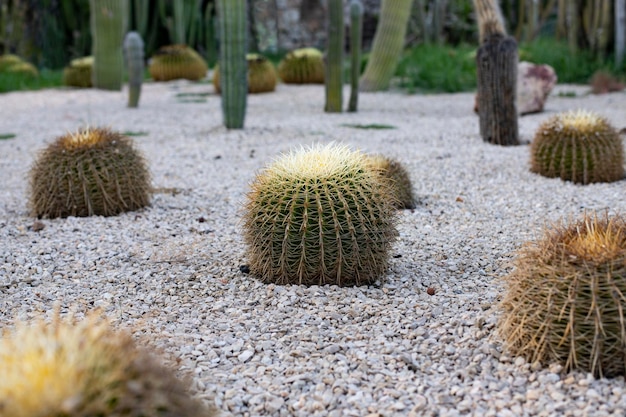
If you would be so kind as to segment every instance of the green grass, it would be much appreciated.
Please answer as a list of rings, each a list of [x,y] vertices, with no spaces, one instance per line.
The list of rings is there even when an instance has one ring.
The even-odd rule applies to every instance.
[[[44,69],[40,71],[39,77],[34,78],[18,74],[0,73],[0,93],[12,91],[37,90],[47,88],[62,86],[62,70],[50,70]]]
[[[377,130],[392,129],[396,129],[396,127],[392,125],[384,124],[341,124],[341,126],[354,128],[372,130],[370,129]]]

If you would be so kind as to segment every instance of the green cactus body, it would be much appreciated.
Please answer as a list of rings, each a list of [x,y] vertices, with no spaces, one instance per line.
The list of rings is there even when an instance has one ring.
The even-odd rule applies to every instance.
[[[352,0],[350,6],[350,47],[351,57],[350,74],[351,92],[348,107],[348,112],[356,112],[358,107],[358,97],[360,70],[361,66],[362,42],[363,18],[363,6],[360,0]]]
[[[247,82],[248,80],[248,93],[252,94],[270,92],[275,90],[278,79],[276,71],[273,65],[268,59],[261,55],[257,54],[247,54],[246,58],[248,65]],[[221,93],[220,80],[220,75],[219,66],[216,66],[213,75],[213,84],[217,93]]]
[[[124,54],[128,73],[129,89],[129,94],[128,107],[135,108],[138,106],[144,74],[144,70],[145,66],[144,61],[144,44],[139,32],[129,32],[126,36],[124,42]]]
[[[360,91],[379,91],[387,88],[396,68],[404,46],[406,31],[411,11],[412,0],[382,0],[379,23],[375,35],[369,60],[360,81]]]
[[[2,54],[4,55],[0,55],[0,72],[4,71],[8,68],[16,64],[20,64],[24,62],[19,56],[11,54]]]
[[[122,46],[127,24],[128,0],[90,0],[91,28],[93,41],[92,46],[92,53],[94,57],[94,65],[92,75],[92,81],[95,88],[110,90],[121,90],[123,82],[123,55]]]
[[[324,83],[325,73],[325,67],[322,53],[318,50],[314,48],[302,48],[289,52],[279,64],[278,71],[280,78],[287,84],[319,84]]]
[[[28,62],[19,62],[21,63],[16,63],[5,68],[3,72],[10,74],[15,74],[26,77],[31,78],[37,78],[39,75],[37,68],[32,64]]]
[[[67,86],[83,88],[88,88],[92,87],[92,73],[94,61],[93,55],[88,57],[78,58],[71,61],[69,65],[64,68],[63,73],[63,84]]]
[[[248,89],[247,80],[248,67],[246,59],[247,47],[247,0],[216,0],[220,38],[220,81],[221,99],[224,124],[228,129],[243,129],[247,104],[247,93]]]
[[[170,45],[162,47],[155,53],[150,61],[149,70],[151,77],[156,81],[168,81],[178,79],[185,79],[195,81],[202,79],[206,76],[208,69],[207,65],[203,58],[194,50],[186,45],[178,44],[176,45]]]
[[[404,166],[398,161],[383,155],[369,155],[368,161],[372,166],[390,181],[393,193],[393,203],[396,208],[401,209],[415,209],[416,200],[413,194],[413,189],[411,180],[408,172]]]
[[[149,204],[151,188],[149,172],[143,157],[135,148],[131,139],[121,134],[106,129],[94,128],[67,134],[58,138],[41,152],[30,170],[30,205],[33,215],[40,217],[57,218],[56,217],[101,215],[110,216],[143,208]]]
[[[214,407],[205,406],[203,402],[193,396],[190,378],[178,379],[175,370],[165,366],[163,360],[138,344],[129,332],[114,331],[111,325],[93,313],[83,320],[62,319],[57,312],[50,324],[41,318],[33,322],[16,323],[12,331],[0,332],[0,403],[2,407],[2,416],[21,417],[46,416],[80,417],[89,416],[113,416],[124,417],[157,416],[213,417],[219,415]]]
[[[504,278],[506,291],[500,306],[502,314],[497,327],[498,332],[505,342],[505,348],[511,357],[522,356],[530,363],[539,362],[546,365],[555,362],[562,364],[564,373],[574,370],[591,373],[597,377],[613,377],[626,375],[626,344],[626,319],[624,312],[626,289],[626,219],[621,214],[611,217],[585,214],[580,220],[567,224],[558,224],[546,229],[544,236],[538,240],[524,245],[517,255],[512,272]]]
[[[343,0],[328,0],[328,13],[329,19],[328,26],[327,59],[325,83],[326,100],[325,111],[337,113],[342,112],[343,104],[343,66],[344,44],[344,25]]]
[[[564,180],[571,181],[575,183],[586,184],[597,182],[611,182],[620,180],[624,178],[624,153],[622,141],[616,129],[612,127],[606,119],[592,113],[583,111],[570,111],[553,116],[539,127],[531,145],[531,171],[547,177],[559,177]]]
[[[263,281],[283,284],[323,285],[327,284],[345,286],[370,284],[382,278],[387,265],[388,252],[396,236],[394,211],[388,181],[369,165],[364,155],[341,146],[331,144],[326,146],[319,145],[285,155],[258,175],[248,196],[244,216],[245,240],[247,244],[251,272]]]

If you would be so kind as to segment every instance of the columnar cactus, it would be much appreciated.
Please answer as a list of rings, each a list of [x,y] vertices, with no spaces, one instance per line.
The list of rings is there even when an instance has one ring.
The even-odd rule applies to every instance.
[[[128,107],[135,108],[138,106],[144,74],[144,70],[145,66],[144,61],[144,44],[139,32],[129,32],[126,36],[124,42],[124,53],[128,75],[129,87],[129,94]]]
[[[247,45],[247,0],[216,0],[219,24],[220,42],[220,82],[222,109],[225,126],[230,129],[239,129],[243,128],[247,103],[247,77],[248,67],[246,59]]]
[[[128,0],[90,0],[90,20],[92,36],[92,53],[94,57],[94,65],[92,75],[92,81],[95,88],[110,90],[121,90],[123,82],[123,54],[122,47],[127,25]]]
[[[5,331],[0,337],[0,415],[15,417],[54,416],[76,417],[93,416],[114,416],[125,417],[154,416],[173,417],[177,416],[198,417],[209,417],[218,415],[215,408],[192,396],[189,380],[180,380],[175,375],[175,371],[163,365],[161,360],[146,349],[140,348],[130,333],[113,330],[107,322],[93,314],[79,322],[72,320],[62,320],[56,315],[52,323],[47,324],[41,319],[33,323],[18,323],[12,331]]]
[[[530,362],[550,363],[557,362],[562,363],[565,372],[575,369],[591,373],[598,377],[612,377],[626,374],[626,317],[624,311],[626,300],[626,219],[622,215],[602,216],[586,214],[583,218],[570,224],[561,224],[547,230],[540,240],[526,244],[519,252],[514,264],[515,268],[505,279],[506,293],[501,304],[502,316],[498,324],[498,330],[511,356],[521,356]]]
[[[350,6],[350,43],[351,59],[350,72],[351,92],[348,107],[348,112],[356,112],[358,107],[358,97],[360,70],[361,64],[362,41],[363,19],[363,6],[360,0],[352,0]]]
[[[89,128],[73,133],[69,133],[58,138],[41,152],[30,170],[30,204],[33,216],[53,218],[57,217],[103,215],[109,216],[139,209],[149,204],[151,191],[150,176],[144,158],[135,148],[131,139],[119,133],[104,128]]]
[[[293,152],[284,156],[260,173],[254,181],[246,203],[244,217],[244,237],[247,244],[250,271],[263,281],[284,284],[321,285],[330,284],[345,286],[371,284],[382,278],[387,265],[389,249],[397,234],[390,185],[387,179],[369,164],[365,155],[342,146],[332,144],[325,146],[319,145]]]
[[[343,67],[344,45],[344,25],[343,0],[328,0],[328,14],[329,18],[328,25],[327,60],[326,66],[325,89],[326,97],[325,112],[342,112],[343,102]]]
[[[622,141],[616,129],[610,125],[607,119],[593,113],[579,110],[557,114],[541,124],[531,145],[531,171],[547,177],[559,177],[564,180],[571,181],[575,183],[586,184],[597,182],[611,182],[620,180],[624,178],[624,151]]]
[[[278,66],[278,72],[281,79],[287,84],[319,84],[324,83],[325,71],[325,67],[322,53],[318,50],[314,48],[301,48],[290,52],[282,59]]]

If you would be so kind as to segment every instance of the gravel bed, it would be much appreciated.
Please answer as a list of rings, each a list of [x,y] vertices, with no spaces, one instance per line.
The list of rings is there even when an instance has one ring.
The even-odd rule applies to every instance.
[[[359,113],[324,114],[324,86],[279,86],[276,93],[250,96],[245,131],[228,131],[222,127],[220,100],[210,84],[174,82],[144,85],[139,109],[126,109],[126,93],[85,90],[55,90],[0,94],[0,134],[14,133],[17,137],[0,142],[0,329],[13,321],[50,313],[56,304],[79,315],[99,307],[121,328],[128,328],[159,350],[181,371],[193,372],[199,395],[215,403],[228,416],[553,416],[605,416],[626,414],[625,379],[597,379],[580,372],[562,374],[559,364],[532,364],[506,354],[494,331],[502,289],[499,278],[509,272],[514,252],[523,242],[537,237],[544,225],[591,210],[626,211],[625,182],[579,186],[529,173],[529,146],[503,148],[481,142],[472,94],[436,95],[405,95],[397,92],[361,94]],[[400,160],[409,170],[419,202],[416,209],[399,212],[399,239],[393,248],[389,271],[381,285],[354,288],[264,285],[239,269],[247,263],[241,233],[241,206],[255,173],[281,153],[302,145],[334,141],[368,152],[382,153]],[[27,173],[37,151],[56,137],[85,125],[110,127],[123,132],[146,132],[134,139],[148,159],[157,191],[150,208],[114,217],[44,219],[42,230],[27,211]],[[559,85],[547,104],[545,112],[520,118],[521,139],[530,141],[539,123],[558,111],[582,108],[599,112],[619,128],[626,126],[626,95],[621,93],[599,96],[586,95],[586,87]],[[394,129],[357,129],[349,124],[386,124]],[[576,92],[575,98],[558,92]]]

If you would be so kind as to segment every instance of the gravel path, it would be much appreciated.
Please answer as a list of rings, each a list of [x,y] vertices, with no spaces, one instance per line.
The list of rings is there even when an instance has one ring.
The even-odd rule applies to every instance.
[[[626,414],[626,388],[623,378],[597,380],[583,373],[561,374],[557,364],[540,366],[506,355],[493,331],[498,315],[496,305],[503,291],[498,279],[509,271],[512,254],[524,241],[536,237],[544,224],[588,210],[626,211],[625,182],[578,186],[528,172],[528,146],[505,148],[483,143],[478,134],[478,118],[473,112],[473,94],[437,95],[361,94],[358,114],[324,114],[323,86],[279,86],[276,93],[250,96],[245,131],[228,131],[223,128],[220,103],[210,84],[171,83],[145,84],[139,109],[126,109],[126,93],[88,90],[57,90],[0,94],[0,134],[15,133],[16,138],[0,141],[0,327],[47,312],[58,302],[63,310],[82,313],[101,306],[117,326],[130,328],[167,354],[180,370],[192,370],[200,393],[230,416],[470,416],[601,416]],[[246,262],[240,227],[241,204],[256,171],[293,146],[332,141],[344,143],[367,152],[383,153],[398,159],[409,169],[420,204],[415,210],[400,212],[399,233],[384,285],[352,288],[263,285],[239,270]],[[109,126],[119,131],[146,132],[134,139],[148,158],[157,192],[150,208],[109,218],[98,217],[43,220],[44,228],[36,232],[26,207],[27,173],[37,150],[60,135],[86,125]],[[557,111],[582,108],[599,112],[619,128],[626,126],[626,94],[587,96],[584,87],[559,85],[556,92],[577,92],[577,97],[551,96],[544,113],[520,118],[521,138],[530,141],[539,123]],[[387,124],[394,129],[357,129],[346,124]]]

